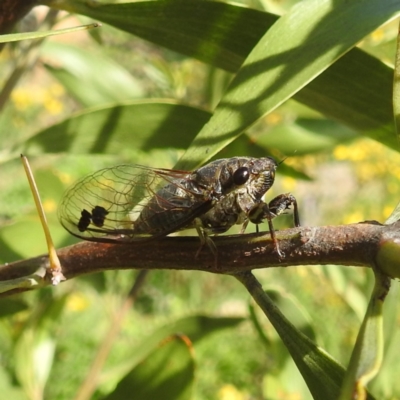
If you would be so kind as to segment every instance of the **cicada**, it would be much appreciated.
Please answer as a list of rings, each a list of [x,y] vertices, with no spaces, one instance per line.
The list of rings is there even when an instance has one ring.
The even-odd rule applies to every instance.
[[[273,184],[277,167],[276,161],[271,158],[234,157],[214,161],[192,172],[185,171],[153,168],[137,165],[121,165],[100,170],[82,179],[66,192],[59,209],[59,219],[64,228],[75,236],[89,241],[120,243],[154,239],[185,229],[196,228],[203,244],[206,240],[214,250],[212,241],[207,239],[209,234],[217,234],[225,232],[234,225],[241,224],[244,230],[249,221],[258,224],[267,218],[276,249],[280,255],[271,220],[294,204],[295,208],[295,223],[299,226],[297,204],[293,196],[289,194],[281,195],[270,202],[270,206],[263,201],[263,197]]]

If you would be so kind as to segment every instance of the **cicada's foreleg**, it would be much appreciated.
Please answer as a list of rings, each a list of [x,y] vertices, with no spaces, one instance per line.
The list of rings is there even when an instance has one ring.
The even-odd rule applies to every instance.
[[[275,217],[285,213],[286,210],[290,209],[290,206],[293,205],[293,209],[294,225],[299,228],[300,222],[297,202],[294,196],[290,193],[285,193],[287,194],[282,194],[276,197],[269,202],[268,206],[271,214]]]

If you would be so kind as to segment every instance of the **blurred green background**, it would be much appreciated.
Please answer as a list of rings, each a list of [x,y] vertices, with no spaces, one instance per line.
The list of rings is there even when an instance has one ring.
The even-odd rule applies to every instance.
[[[135,163],[172,169],[221,98],[232,77],[231,73],[149,42],[104,24],[100,29],[54,37],[34,47],[30,42],[9,43],[0,54],[0,81],[4,88],[22,62],[24,70],[9,93],[4,89],[0,99],[0,262],[7,263],[47,252],[45,241],[19,157],[21,152],[28,156],[33,169],[57,248],[78,242],[58,224],[56,210],[63,193],[75,180],[100,168],[123,163]],[[311,397],[300,375],[271,326],[258,312],[245,290],[231,277],[196,272],[156,271],[149,274],[134,303],[121,322],[119,332],[100,374],[96,376],[95,393],[85,398],[104,399],[128,371],[134,368],[138,388],[151,385],[155,376],[148,371],[162,371],[166,359],[156,361],[159,341],[175,332],[186,334],[194,345],[194,354],[183,351],[179,359],[191,375],[183,386],[189,392],[175,393],[166,383],[162,398],[184,398],[229,400],[254,399],[307,399]],[[290,191],[298,200],[302,225],[344,224],[368,220],[385,221],[399,201],[400,156],[398,152],[294,100],[289,100],[248,128],[245,134],[219,152],[215,157],[270,155],[284,161],[279,168],[276,181],[266,198]],[[69,281],[57,287],[0,299],[0,386],[9,399],[73,399],[85,380],[96,353],[105,342],[138,272],[118,271],[86,276]],[[270,269],[256,273],[266,290],[270,291],[289,319],[344,365],[348,361],[368,300],[372,284],[372,272],[366,269],[335,266],[304,267]],[[400,398],[399,365],[396,358],[399,341],[399,314],[396,308],[398,286],[396,281],[386,304],[386,355],[382,370],[370,387],[378,399]],[[389,66],[393,65],[396,48],[397,20],[384,25],[363,39],[358,47]],[[18,24],[17,31],[60,28],[91,22],[86,17],[51,11],[45,6],[36,8]],[[248,7],[277,14],[287,13],[297,1],[247,1]],[[124,120],[112,131],[107,131],[107,119],[115,111]],[[278,228],[292,226],[289,214],[276,221]],[[182,107],[174,117],[167,112],[177,104]],[[132,398],[145,398],[151,394],[139,390]],[[116,391],[113,398],[125,398]]]

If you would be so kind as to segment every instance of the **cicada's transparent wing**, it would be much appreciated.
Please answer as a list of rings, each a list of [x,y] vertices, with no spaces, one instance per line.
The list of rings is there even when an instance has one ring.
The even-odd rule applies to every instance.
[[[122,165],[101,170],[79,181],[67,191],[60,205],[58,214],[61,224],[72,234],[83,239],[102,242],[127,242],[163,236],[189,226],[197,216],[211,208],[211,202],[206,190],[201,190],[189,178],[190,172],[150,168],[138,165]]]

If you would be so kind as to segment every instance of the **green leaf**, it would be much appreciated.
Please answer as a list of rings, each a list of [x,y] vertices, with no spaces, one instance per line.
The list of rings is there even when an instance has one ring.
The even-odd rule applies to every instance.
[[[346,400],[352,398],[364,398],[365,394],[365,386],[378,372],[382,363],[383,355],[383,318],[382,313],[383,301],[388,291],[390,284],[389,278],[374,270],[375,276],[375,284],[367,310],[366,314],[357,337],[357,340],[351,356],[348,369],[345,376],[341,393],[339,400]]]
[[[378,398],[386,398],[390,396],[389,393],[393,393],[392,397],[396,397],[395,393],[399,393],[400,389],[400,383],[398,377],[398,355],[397,350],[400,339],[400,333],[398,327],[398,317],[400,309],[399,299],[400,289],[399,285],[395,283],[391,286],[390,291],[385,299],[385,303],[383,311],[384,317],[384,334],[385,338],[384,343],[384,359],[381,368],[379,372],[379,376],[371,382],[370,386],[377,395]]]
[[[292,295],[279,290],[274,289],[270,289],[265,292],[271,299],[279,308],[291,322],[296,328],[312,340],[316,340],[316,335],[314,329],[311,324],[311,317],[304,308],[300,305],[298,300]]]
[[[275,304],[282,311],[295,327],[297,329],[305,335],[314,340],[315,338],[315,331],[311,324],[311,319],[306,310],[302,307],[297,299],[283,290],[274,288],[275,289],[266,290],[266,293]],[[250,308],[251,319],[260,338],[264,344],[265,350],[274,360],[275,368],[268,373],[274,375],[283,371],[288,359],[289,353],[283,349],[283,345],[281,340],[271,340],[267,335],[263,326],[263,321],[254,308],[255,307]]]
[[[400,138],[400,33],[397,37],[397,44],[395,62],[394,74],[393,87],[393,103],[396,131],[397,137]]]
[[[324,151],[331,149],[337,145],[353,139],[358,136],[354,132],[341,126],[334,122],[328,120],[299,118],[295,122],[289,123],[283,123],[275,126],[265,135],[260,135],[257,139],[257,144],[264,147],[277,150],[285,154],[292,154],[301,155]]]
[[[340,122],[364,135],[399,152],[400,147],[394,132],[392,104],[391,100],[392,94],[393,70],[379,60],[367,54],[356,47],[350,51],[337,61],[324,72],[314,79],[305,87],[293,96],[294,99],[318,111],[331,118]]]
[[[320,64],[320,70],[312,77],[304,79],[307,86],[297,93],[300,87],[294,88],[293,93],[295,99],[396,150],[398,146],[393,131],[392,107],[389,95],[392,89],[392,70],[379,61],[356,48],[343,54],[360,39],[398,12],[399,6],[395,0],[352,1],[351,6],[346,2],[336,2],[332,12],[327,10],[326,19],[317,20],[321,9],[330,7],[330,2],[303,2],[304,12],[296,8],[284,17],[289,23],[288,29],[284,26],[276,31],[276,36],[288,41],[290,47],[298,35],[296,29],[291,30],[290,14],[305,28],[299,28],[299,36],[314,22],[318,30],[305,37],[307,43],[279,56],[282,67],[288,57],[286,71],[295,70],[293,76],[302,71],[307,72],[308,64]],[[86,15],[103,21],[121,29],[161,45],[232,72],[236,72],[253,47],[279,17],[271,14],[219,2],[190,0],[176,0],[165,2],[145,2],[102,5],[70,1],[66,2],[48,2],[51,6]],[[266,46],[279,50],[279,40],[275,44],[273,36],[270,42],[265,38]],[[202,163],[200,158],[189,165]],[[327,31],[332,40],[325,41]],[[330,65],[319,77],[314,77]],[[293,38],[286,34],[292,32]],[[308,53],[305,46],[312,50]],[[316,39],[312,44],[309,39]]]
[[[314,399],[329,400],[337,400],[344,375],[344,368],[326,352],[318,346],[308,337],[295,328],[295,326],[284,316],[276,305],[272,300],[263,290],[261,286],[250,272],[234,275],[247,289],[267,317],[278,333],[285,345],[303,377]]]
[[[208,63],[233,72],[239,68],[244,58],[265,32],[276,20],[277,16],[247,8],[225,4],[221,2],[197,0],[148,1],[114,4],[97,4],[73,0],[63,1],[51,1],[41,1],[53,8],[85,15],[96,20],[100,20],[117,28],[138,36],[160,45]]]
[[[58,325],[64,308],[67,296],[53,297],[51,291],[41,291],[41,301],[36,304],[37,308],[33,312],[32,316],[25,323],[20,330],[20,334],[15,341],[15,352],[14,357],[15,373],[21,385],[30,398],[42,398],[45,386],[53,364],[57,338],[55,333],[58,329]]]
[[[163,341],[158,348],[154,351],[136,367],[129,372],[118,384],[115,390],[102,400],[114,400],[127,399],[144,400],[153,399],[178,400],[191,399],[194,380],[194,373],[195,367],[191,343],[186,336],[180,335],[176,335]]]
[[[96,28],[102,25],[96,23],[85,25],[72,28],[68,28],[56,30],[48,31],[29,32],[21,33],[10,34],[0,35],[0,43],[5,43],[23,40],[34,39],[42,38],[52,36],[69,33]]]
[[[43,231],[41,227],[39,217],[35,215],[31,215],[29,216],[25,216],[20,218],[12,224],[2,228],[0,232],[0,242],[5,244],[8,256],[12,256],[13,254],[18,255],[18,258],[24,258],[29,257],[33,254],[39,254],[47,252],[47,248]]]
[[[211,119],[192,143],[176,167],[182,169],[190,169],[198,166],[215,154],[260,118],[280,105],[332,64],[366,35],[384,22],[393,17],[400,8],[400,4],[389,1],[384,2],[376,0],[362,1],[337,1],[332,9],[332,1],[308,0],[299,3],[291,9],[289,13],[280,18],[258,43],[247,58],[230,85],[227,92],[218,105]],[[360,23],[354,24],[355,19]],[[361,13],[363,18],[358,18]]]
[[[27,303],[21,299],[15,298],[17,299],[9,298],[4,298],[0,299],[0,318],[8,317],[19,312],[27,310],[29,308]]]
[[[342,298],[349,308],[353,310],[354,314],[358,317],[359,321],[363,319],[367,305],[368,299],[366,299],[363,288],[358,287],[353,281],[354,281],[353,271],[351,271],[347,268],[342,268],[338,266],[328,265],[322,265],[321,268],[323,272],[326,276],[330,285],[339,297]]]
[[[126,362],[119,365],[117,369],[108,371],[101,377],[100,381],[108,385],[111,380],[121,377],[121,372],[125,373],[136,366],[142,359],[147,358],[157,345],[167,337],[177,333],[181,333],[188,337],[192,343],[198,342],[209,335],[223,329],[235,327],[245,320],[242,318],[217,318],[200,315],[196,315],[179,319],[164,326],[154,332],[150,335],[139,345],[129,351],[126,355]]]
[[[99,105],[103,103],[108,103],[127,100],[142,97],[143,91],[140,83],[126,70],[121,66],[101,53],[62,43],[47,42],[41,48],[41,54],[45,57],[46,63],[44,64],[54,77],[60,81],[75,98],[87,107]]]
[[[21,388],[16,386],[13,382],[13,378],[10,373],[6,371],[5,367],[1,366],[0,369],[0,386],[2,391],[2,395],[4,398],[16,400],[29,400],[26,394]]]
[[[186,148],[201,128],[210,119],[210,114],[203,110],[169,101],[153,101],[127,103],[87,110],[69,118],[38,133],[24,144],[23,152],[32,155],[44,153],[66,152],[79,154],[90,153],[122,154],[131,148],[137,150],[148,150],[156,148],[165,148],[169,147]]]

